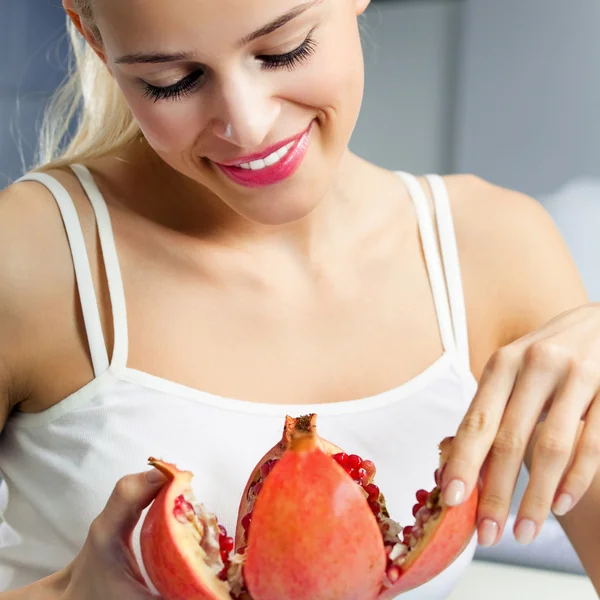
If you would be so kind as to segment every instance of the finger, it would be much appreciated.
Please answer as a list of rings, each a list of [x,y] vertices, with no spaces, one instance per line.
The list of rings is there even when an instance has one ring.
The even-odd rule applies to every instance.
[[[600,467],[600,392],[595,398],[587,414],[579,440],[576,447],[575,455],[560,485],[554,500],[552,508],[555,515],[562,516],[571,510],[581,499],[592,483]]]
[[[469,496],[477,482],[480,471],[494,439],[508,400],[512,392],[521,359],[515,346],[507,346],[496,353],[488,363],[482,375],[478,390],[455,436],[442,478],[443,499],[447,505],[452,506],[460,504]]]
[[[555,397],[551,408],[532,449],[532,459],[529,480],[515,523],[515,538],[521,543],[529,543],[536,537],[551,508],[559,483],[569,463],[576,441],[580,420],[590,404],[595,391],[591,381],[573,373],[568,376]]]
[[[515,386],[487,458],[487,467],[478,507],[479,543],[484,547],[494,545],[501,537],[509,514],[512,498],[528,444],[542,408],[550,395],[554,392],[556,385],[553,374],[533,369],[524,369],[518,376]]]
[[[97,519],[97,529],[101,529],[106,540],[128,542],[141,516],[142,512],[153,500],[166,480],[165,476],[155,469],[146,472],[123,477],[116,485],[103,511]]]

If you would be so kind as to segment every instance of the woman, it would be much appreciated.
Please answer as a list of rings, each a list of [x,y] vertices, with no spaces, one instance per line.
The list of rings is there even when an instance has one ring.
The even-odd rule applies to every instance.
[[[599,308],[587,305],[582,284],[562,241],[545,212],[533,200],[467,176],[422,179],[377,168],[349,152],[348,145],[363,95],[363,67],[357,19],[369,0],[181,0],[177,1],[63,0],[72,23],[85,39],[76,74],[83,84],[84,113],[71,145],[62,155],[53,148],[39,171],[3,191],[0,203],[0,373],[3,422],[2,466],[11,494],[4,525],[21,541],[0,549],[7,598],[149,598],[130,539],[141,514],[163,483],[157,472],[140,473],[148,455],[159,455],[195,472],[202,500],[231,528],[249,469],[279,435],[284,414],[318,413],[322,436],[375,461],[393,516],[407,523],[416,488],[431,486],[439,440],[459,432],[443,481],[447,502],[460,503],[485,465],[478,540],[488,546],[501,536],[517,474],[528,445],[532,478],[514,533],[525,544],[536,535],[550,509],[565,516],[561,521],[599,590],[598,541],[589,536],[600,519],[598,366]],[[472,557],[473,544],[446,572],[405,598],[446,598]],[[59,139],[69,126],[68,88],[57,101],[51,127]]]

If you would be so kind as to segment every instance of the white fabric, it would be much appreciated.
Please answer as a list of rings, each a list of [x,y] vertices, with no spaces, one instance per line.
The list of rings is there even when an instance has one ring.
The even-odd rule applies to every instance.
[[[433,474],[439,462],[437,444],[445,437],[454,434],[475,393],[476,383],[456,347],[456,339],[465,340],[466,333],[454,331],[462,322],[463,303],[456,254],[440,257],[428,200],[414,177],[400,172],[414,199],[444,347],[443,354],[421,374],[399,387],[364,399],[321,405],[272,405],[220,397],[171,382],[128,367],[125,299],[108,210],[87,169],[74,167],[94,205],[111,292],[117,344],[111,363],[83,388],[42,414],[31,415],[17,414],[10,419],[0,439],[0,466],[10,490],[4,529],[19,536],[0,536],[7,541],[0,549],[0,590],[15,589],[54,572],[70,562],[83,544],[91,521],[102,509],[117,480],[125,474],[145,470],[148,456],[159,456],[195,473],[195,492],[209,509],[216,511],[226,528],[233,531],[240,497],[251,469],[267,448],[280,439],[284,416],[318,412],[320,434],[348,450],[375,461],[378,467],[377,482],[385,492],[391,514],[402,523],[411,523],[415,490],[434,487]],[[455,563],[436,579],[404,596],[407,600],[439,600],[447,598],[472,559],[476,539]],[[91,278],[80,269],[75,272],[88,315],[97,312],[91,292]],[[453,241],[442,239],[452,231],[450,210],[437,214],[441,248],[451,247]],[[72,210],[72,202],[62,187],[50,186],[64,214]],[[91,346],[96,347],[101,339],[97,326],[87,327]],[[79,262],[85,248],[81,239],[70,246]],[[64,219],[68,232],[81,231],[76,219]],[[442,192],[435,205],[439,208],[449,201]],[[453,276],[445,281],[443,263]],[[47,177],[38,180],[48,185]],[[451,310],[448,296],[454,299]]]

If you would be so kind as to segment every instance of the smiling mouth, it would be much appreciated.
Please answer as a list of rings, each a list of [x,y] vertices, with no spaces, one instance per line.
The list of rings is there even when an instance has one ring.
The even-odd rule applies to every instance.
[[[245,187],[262,187],[277,184],[291,177],[303,161],[307,153],[310,134],[313,123],[311,123],[306,130],[302,133],[263,150],[262,152],[249,155],[227,163],[212,162],[216,167],[232,181]]]
[[[233,167],[248,170],[258,171],[277,164],[287,155],[297,142],[299,140],[294,140],[276,151],[270,154],[263,159],[259,159],[248,162],[240,163],[236,165],[232,165]]]

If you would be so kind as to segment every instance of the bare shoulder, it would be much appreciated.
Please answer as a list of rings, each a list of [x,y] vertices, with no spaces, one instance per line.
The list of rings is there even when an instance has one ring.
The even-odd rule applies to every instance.
[[[11,407],[30,396],[31,373],[37,369],[46,351],[51,354],[53,345],[62,341],[53,334],[59,317],[71,311],[74,304],[75,282],[72,261],[62,219],[56,202],[48,190],[38,182],[20,182],[0,191],[0,397],[9,397]]]
[[[456,175],[445,178],[451,201],[467,299],[476,313],[484,313],[498,328],[501,343],[507,343],[540,326],[558,314],[587,301],[583,283],[569,251],[553,219],[539,202],[526,194],[500,187],[472,175]]]
[[[63,261],[66,241],[61,217],[57,205],[49,191],[43,186],[35,182],[22,182],[8,187],[0,192],[0,298],[4,306],[20,307],[26,309],[29,304],[39,302],[39,296],[48,292],[57,281],[61,270],[66,271]]]

